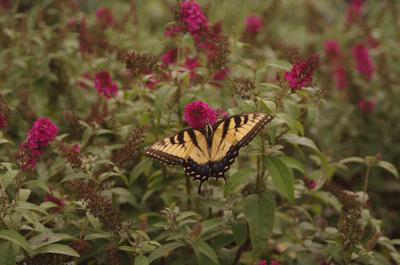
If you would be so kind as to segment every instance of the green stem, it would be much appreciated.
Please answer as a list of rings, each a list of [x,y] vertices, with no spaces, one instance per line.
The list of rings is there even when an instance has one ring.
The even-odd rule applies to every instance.
[[[364,185],[363,192],[364,192],[363,197],[364,207],[366,203],[366,197],[368,189],[368,182],[369,182],[370,168],[372,167],[368,166],[367,165],[367,169],[364,177]]]

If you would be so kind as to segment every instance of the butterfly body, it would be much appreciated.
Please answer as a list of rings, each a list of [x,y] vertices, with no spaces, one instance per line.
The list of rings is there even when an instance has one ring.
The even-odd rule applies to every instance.
[[[205,128],[201,129],[186,129],[175,135],[166,138],[161,141],[154,144],[147,149],[146,155],[152,158],[171,166],[183,167],[186,175],[192,177],[196,180],[200,180],[199,191],[200,193],[201,186],[209,177],[222,178],[226,180],[224,174],[229,168],[239,154],[239,149],[248,144],[268,122],[272,120],[272,116],[262,113],[247,113],[249,114],[235,115],[221,120],[213,125],[207,124]]]

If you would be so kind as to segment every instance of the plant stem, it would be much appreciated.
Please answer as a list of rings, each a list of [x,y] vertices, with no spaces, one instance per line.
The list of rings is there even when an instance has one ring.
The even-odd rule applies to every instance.
[[[186,192],[188,197],[187,202],[187,207],[189,211],[192,207],[192,203],[191,199],[192,189],[191,177],[186,175],[185,174],[186,178]]]
[[[366,196],[368,188],[369,177],[370,171],[370,166],[367,166],[367,168],[364,179],[364,185],[363,192],[364,192],[363,197],[364,207],[366,204]]]

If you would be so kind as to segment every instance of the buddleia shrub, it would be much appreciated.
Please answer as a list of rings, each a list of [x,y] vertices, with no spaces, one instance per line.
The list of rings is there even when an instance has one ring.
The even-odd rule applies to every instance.
[[[396,127],[383,122],[382,117],[396,121],[396,52],[392,47],[398,25],[382,15],[387,13],[397,22],[396,1],[374,4],[370,1],[352,1],[335,4],[322,1],[255,1],[244,4],[239,1],[95,1],[0,1],[0,186],[0,265],[65,264],[176,264],[259,264],[400,264],[396,225],[399,210],[390,205],[396,194],[398,171],[393,164],[398,156],[394,138],[383,137],[387,134],[395,135]],[[239,156],[225,175],[225,180],[209,177],[197,193],[200,181],[185,175],[183,169],[166,166],[144,155],[149,146],[188,127],[201,128],[219,120],[247,113],[265,113],[269,121],[248,146],[241,149]]]

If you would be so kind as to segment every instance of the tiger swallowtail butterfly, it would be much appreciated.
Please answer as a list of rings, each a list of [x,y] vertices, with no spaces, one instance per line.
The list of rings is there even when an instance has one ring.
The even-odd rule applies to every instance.
[[[222,119],[213,125],[207,124],[205,128],[201,129],[195,129],[191,128],[183,130],[176,134],[153,144],[147,149],[145,155],[170,166],[183,167],[186,175],[200,181],[198,191],[200,195],[202,185],[209,177],[222,178],[226,181],[224,174],[228,169],[238,155],[240,148],[247,145],[263,128],[266,124],[272,120],[273,116],[263,113],[249,113],[245,114],[237,115]]]

